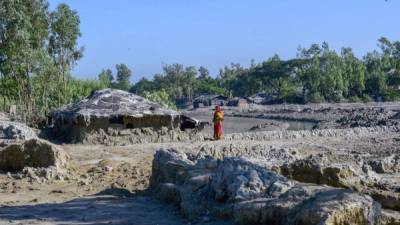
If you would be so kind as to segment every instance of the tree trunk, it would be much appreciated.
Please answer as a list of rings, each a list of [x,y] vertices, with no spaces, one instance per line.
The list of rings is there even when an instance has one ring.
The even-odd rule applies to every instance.
[[[46,88],[47,87],[43,86],[42,101],[43,107],[44,105],[45,110],[47,110],[47,97]]]
[[[58,107],[61,107],[61,94],[59,93],[57,97],[58,97]],[[58,85],[60,85],[61,81],[60,76],[58,76]],[[61,86],[57,86],[57,88],[59,87]]]
[[[63,95],[64,101],[63,99],[63,104],[67,103],[66,90],[66,82],[65,73],[64,68],[62,74],[63,72]]]
[[[6,96],[3,96],[3,111],[6,111]]]
[[[25,86],[26,92],[26,100],[28,116],[31,117],[33,110],[33,103],[32,94],[31,81],[29,76],[29,72],[26,72],[26,88]]]

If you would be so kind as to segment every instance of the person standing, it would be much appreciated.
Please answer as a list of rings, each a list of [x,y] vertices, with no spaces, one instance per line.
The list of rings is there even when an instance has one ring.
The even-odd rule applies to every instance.
[[[215,108],[214,117],[213,116],[214,130],[214,140],[220,140],[222,137],[223,133],[223,129],[222,125],[224,118],[224,114],[221,110],[221,108],[218,104]]]

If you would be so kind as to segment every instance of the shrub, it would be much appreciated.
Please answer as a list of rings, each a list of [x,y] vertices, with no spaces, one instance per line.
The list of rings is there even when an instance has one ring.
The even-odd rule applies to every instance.
[[[142,95],[142,97],[146,98],[151,101],[159,104],[163,107],[175,110],[177,109],[176,105],[170,100],[170,96],[168,94],[165,90],[159,90],[161,91],[152,92],[152,93],[145,91]]]

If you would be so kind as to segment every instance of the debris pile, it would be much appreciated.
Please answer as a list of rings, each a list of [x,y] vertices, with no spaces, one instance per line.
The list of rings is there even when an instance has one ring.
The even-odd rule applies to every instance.
[[[341,114],[347,114],[335,121],[342,128],[362,127],[385,126],[395,126],[399,124],[398,121],[392,120],[393,112],[384,110],[383,108],[377,109],[373,108],[369,109],[360,108],[362,109],[345,110],[347,111],[342,110]]]
[[[63,150],[54,145],[42,140],[32,139],[22,143],[7,145],[0,153],[0,171],[12,173],[18,178],[28,177],[39,181],[41,177],[48,180],[53,179],[62,180],[69,177],[73,173],[74,169],[69,155]]]
[[[282,130],[287,130],[285,129],[289,128],[289,124],[284,122],[276,121],[270,121],[260,124],[257,125],[250,128],[249,131],[265,131]]]
[[[26,125],[22,123],[7,121],[1,121],[0,119],[0,140],[27,140],[32,139],[37,137],[36,133],[30,128]]]

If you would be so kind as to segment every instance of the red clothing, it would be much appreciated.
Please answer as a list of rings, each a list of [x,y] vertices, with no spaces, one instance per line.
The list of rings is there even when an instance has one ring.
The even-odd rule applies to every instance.
[[[218,108],[217,108],[214,114],[213,123],[214,121],[214,138],[215,140],[219,140],[221,139],[223,134],[223,130],[222,123],[224,119],[224,113]]]
[[[217,122],[219,123],[215,123],[214,126],[214,139],[219,140],[222,138],[223,132],[222,126],[222,122]]]

